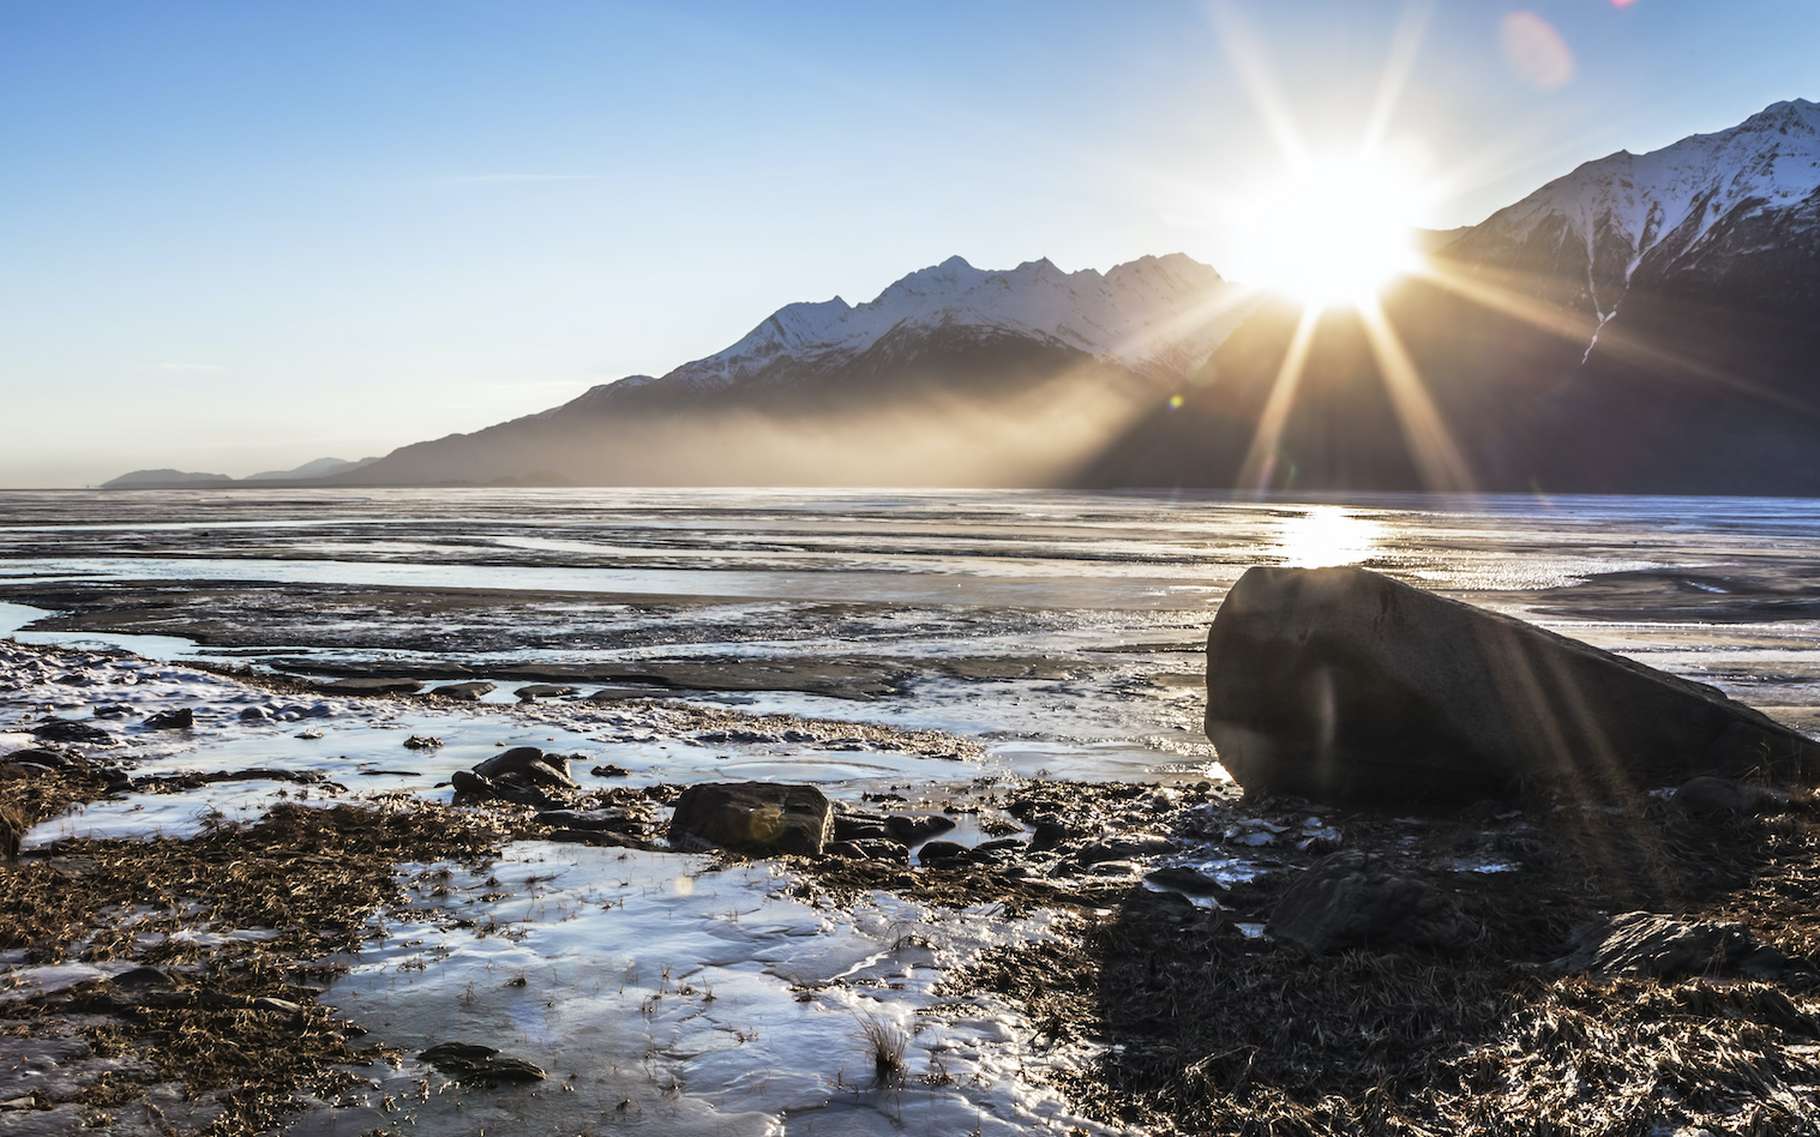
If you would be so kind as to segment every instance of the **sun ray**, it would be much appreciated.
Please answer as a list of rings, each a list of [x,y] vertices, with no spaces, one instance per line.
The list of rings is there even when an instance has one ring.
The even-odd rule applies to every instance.
[[[1149,349],[1182,342],[1190,333],[1219,322],[1229,315],[1234,315],[1261,299],[1257,291],[1245,285],[1234,283],[1220,289],[1205,299],[1153,327],[1147,328],[1122,341],[1115,351],[1117,355],[1145,356],[1151,353]],[[1198,366],[1203,360],[1195,360],[1193,366]]]
[[[1432,10],[1432,2],[1417,0],[1406,5],[1393,37],[1390,53],[1381,76],[1370,116],[1362,135],[1360,149],[1363,154],[1372,154],[1384,139],[1420,48]]]
[[[1706,381],[1811,416],[1820,413],[1813,404],[1713,367],[1698,360],[1671,353],[1649,345],[1623,327],[1619,318],[1598,329],[1598,351],[1654,369],[1659,376],[1670,381]],[[1593,338],[1593,320],[1577,319],[1560,309],[1484,279],[1454,270],[1431,260],[1418,270],[1422,278],[1491,310],[1519,319],[1582,347]]]
[[[1469,466],[1428,393],[1416,366],[1375,298],[1365,298],[1359,305],[1359,315],[1371,350],[1386,387],[1411,456],[1431,491],[1472,493],[1475,484]]]
[[[1211,6],[1211,12],[1226,59],[1233,68],[1254,110],[1265,124],[1285,162],[1293,169],[1304,169],[1308,163],[1308,152],[1284,98],[1271,73],[1263,47],[1253,34],[1248,23],[1231,0],[1222,0]]]
[[[1282,433],[1305,367],[1319,315],[1318,309],[1305,305],[1273,383],[1239,476],[1238,485],[1242,488],[1255,487],[1259,494],[1268,489],[1275,473]]]

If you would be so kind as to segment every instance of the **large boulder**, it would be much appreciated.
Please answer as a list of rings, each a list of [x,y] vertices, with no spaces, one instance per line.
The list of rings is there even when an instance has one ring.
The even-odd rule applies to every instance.
[[[1297,569],[1253,567],[1232,587],[1218,612],[1208,637],[1206,731],[1227,771],[1247,790],[1293,793],[1326,801],[1441,803],[1538,791],[1607,799],[1639,789],[1679,784],[1695,774],[1753,774],[1780,780],[1812,780],[1820,771],[1820,745],[1705,685],[1692,683],[1506,616],[1454,601],[1358,568]]]
[[[821,853],[833,835],[833,810],[822,792],[811,785],[757,782],[696,784],[686,788],[676,802],[670,829],[671,844],[680,848],[715,846],[750,853]]]

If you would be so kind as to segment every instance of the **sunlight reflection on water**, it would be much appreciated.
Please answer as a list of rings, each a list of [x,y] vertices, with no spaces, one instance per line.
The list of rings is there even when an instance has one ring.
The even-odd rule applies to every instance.
[[[1284,564],[1292,567],[1311,568],[1356,564],[1366,561],[1376,553],[1385,534],[1385,527],[1378,521],[1332,506],[1315,506],[1304,514],[1283,519],[1279,536],[1279,552]]]

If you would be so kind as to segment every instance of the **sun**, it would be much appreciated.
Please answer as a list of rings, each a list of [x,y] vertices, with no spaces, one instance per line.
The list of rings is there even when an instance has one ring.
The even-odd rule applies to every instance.
[[[1387,283],[1420,266],[1414,230],[1426,197],[1421,180],[1387,156],[1311,159],[1256,190],[1240,211],[1238,245],[1233,257],[1233,275],[1242,283],[1280,293],[1312,308],[1368,304]]]

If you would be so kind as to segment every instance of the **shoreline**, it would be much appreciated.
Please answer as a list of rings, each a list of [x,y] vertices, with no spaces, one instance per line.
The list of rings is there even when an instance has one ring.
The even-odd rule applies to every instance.
[[[589,780],[576,804],[634,809],[642,831],[562,845],[530,806],[446,804],[416,773],[395,790],[281,781],[246,819],[206,822],[190,836],[63,838],[0,870],[10,988],[0,1016],[30,1050],[63,1055],[8,1107],[127,1122],[145,1103],[214,1132],[258,1132],[281,1119],[367,1120],[439,1134],[458,1116],[506,1102],[555,1128],[618,1093],[629,1109],[681,1108],[682,1127],[730,1122],[726,1065],[784,1068],[790,1086],[751,1099],[838,1112],[864,1133],[906,1117],[984,1116],[1007,1128],[1169,1133],[1270,1124],[1320,1132],[1389,1132],[1404,1124],[1475,1126],[1496,1113],[1593,1132],[1630,1132],[1643,1110],[1681,1125],[1789,1125],[1820,1083],[1820,987],[1811,968],[1820,934],[1807,889],[1820,873],[1813,808],[1716,828],[1647,797],[1621,815],[1485,806],[1445,816],[1399,818],[1284,799],[1243,799],[1230,784],[1086,783],[999,774],[976,780],[950,759],[941,781],[828,781],[839,816],[861,819],[896,810],[968,822],[958,851],[919,865],[908,853],[760,859],[655,851],[676,770]],[[139,718],[175,702],[204,703],[198,738],[242,729],[231,707],[285,702],[306,688],[164,668],[124,654],[4,644],[14,695],[61,717],[139,690],[134,724],[63,773],[35,771],[0,781],[9,807],[41,814],[84,800],[230,792],[233,776],[156,794],[187,753]],[[1266,930],[1285,889],[1338,850],[1360,852],[1448,897],[1478,933],[1459,942],[1312,954]],[[1774,978],[1593,976],[1557,964],[1586,926],[1635,907],[1694,921],[1733,921],[1798,965]],[[507,1023],[534,997],[581,1008],[572,1030],[614,1032],[625,1007],[657,1035],[651,1063],[633,1078],[584,1069],[573,1043],[510,1031],[480,1036],[547,1072],[528,1086],[464,1084],[417,1058],[434,1023]],[[393,738],[424,723],[517,722],[522,740],[562,734],[563,707],[433,706],[401,696],[336,696],[330,714],[289,723],[340,737],[379,727]],[[767,926],[853,943],[862,970],[777,971]],[[908,1054],[890,1087],[866,1078],[864,1014],[880,1015]],[[248,1047],[266,1047],[259,1095],[238,1099],[212,1070]],[[104,905],[131,882],[179,902],[162,914]],[[625,703],[616,712],[732,722],[739,712]],[[143,752],[129,789],[94,764],[120,751]],[[431,1094],[396,1116],[378,1103],[428,1076]],[[671,927],[664,962],[620,936]],[[46,908],[48,880],[96,902],[86,909]],[[1552,1090],[1569,1069],[1591,1079],[1578,1104]],[[134,682],[59,685],[58,676],[109,672]],[[1723,1054],[1751,1054],[1759,1075],[1741,1080]],[[1647,1095],[1610,1079],[1655,1068]],[[225,858],[242,868],[220,880],[195,868]],[[683,1042],[707,1018],[716,1048]],[[315,866],[304,891],[281,887],[305,863]],[[641,975],[602,986],[618,958]],[[973,1036],[982,1006],[1002,1028]],[[804,1030],[835,1058],[796,1048]],[[721,776],[712,758],[687,780]],[[423,761],[398,750],[401,772]]]

